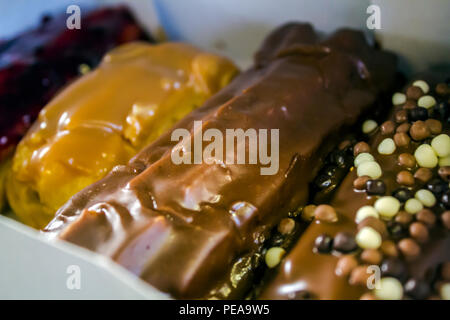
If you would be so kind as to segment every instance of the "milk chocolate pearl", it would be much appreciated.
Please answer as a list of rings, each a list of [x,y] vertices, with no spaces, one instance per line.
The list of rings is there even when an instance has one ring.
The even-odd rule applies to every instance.
[[[414,122],[409,131],[410,135],[414,140],[419,141],[423,140],[430,136],[431,134],[430,130],[429,130],[424,121],[419,120],[419,121]]]
[[[398,123],[403,123],[407,121],[408,119],[408,114],[406,110],[400,110],[395,113],[395,121]]]
[[[365,286],[367,285],[367,281],[371,273],[367,273],[367,270],[368,266],[366,265],[361,265],[353,269],[350,275],[349,282],[352,285],[358,285]]]
[[[416,101],[412,99],[408,99],[403,106],[403,109],[406,110],[410,110],[416,107],[417,106],[417,102]]]
[[[413,215],[405,211],[400,211],[395,217],[395,221],[403,225],[407,225],[412,222],[413,218]]]
[[[420,243],[424,243],[428,241],[429,235],[427,227],[422,223],[420,222],[414,222],[409,226],[409,230],[411,237],[415,239],[416,241]]]
[[[337,276],[345,276],[349,275],[354,268],[357,267],[358,263],[356,259],[353,255],[345,255],[340,258],[339,259],[336,266],[335,272]]]
[[[420,248],[416,241],[410,238],[406,238],[401,240],[398,242],[398,247],[401,252],[405,257],[409,259],[413,259],[417,257],[420,253]]]
[[[435,90],[438,95],[443,96],[448,95],[450,93],[450,89],[446,83],[439,83],[438,85],[437,83]]]
[[[381,246],[380,249],[383,254],[388,257],[394,258],[398,256],[398,251],[395,243],[391,240],[386,240],[384,241],[383,241]]]
[[[369,176],[361,176],[356,178],[353,183],[353,187],[358,190],[365,190],[367,181],[371,179],[370,178]]]
[[[411,154],[407,153],[403,153],[399,155],[398,160],[399,165],[408,168],[412,168],[415,166],[416,162],[415,157]]]
[[[435,224],[436,220],[436,216],[435,215],[430,209],[425,208],[421,210],[416,214],[416,219],[429,227],[431,227]]]
[[[420,168],[415,172],[414,177],[414,178],[424,183],[428,182],[432,177],[433,176],[432,171],[428,168]]]
[[[354,149],[354,155],[355,157],[360,154],[363,153],[370,153],[370,146],[365,142],[359,142],[354,146],[353,151]]]
[[[405,147],[409,145],[411,139],[410,138],[406,133],[396,133],[393,138],[395,143],[397,147]]]
[[[442,221],[444,226],[449,230],[450,230],[450,211],[446,211],[441,215],[441,219]]]
[[[415,100],[418,100],[424,93],[420,87],[416,86],[411,86],[407,89],[406,94],[407,98]]]
[[[390,120],[388,120],[381,124],[380,128],[383,135],[389,135],[393,133],[395,129],[396,126],[394,122]]]
[[[405,171],[400,171],[397,175],[396,179],[397,183],[401,185],[412,186],[414,183],[414,178],[412,174],[408,171],[407,171],[403,170]]]
[[[335,210],[332,206],[324,204],[317,206],[314,212],[314,215],[316,219],[323,222],[332,223],[337,222],[338,220],[337,214]]]
[[[432,134],[436,135],[441,133],[442,131],[442,123],[439,121],[435,119],[429,119],[425,121],[426,126],[427,126]]]
[[[285,235],[289,234],[294,230],[295,226],[295,222],[293,219],[289,218],[285,218],[281,220],[278,226],[278,230],[281,234]]]
[[[316,205],[311,204],[304,207],[301,214],[301,218],[305,221],[310,221],[314,219],[314,214],[316,207]]]
[[[404,123],[400,125],[399,125],[396,130],[397,133],[403,133],[401,132],[405,133],[409,132],[411,125],[408,123]]]
[[[370,265],[377,265],[381,262],[382,258],[382,256],[381,252],[375,249],[365,249],[361,254],[360,259],[364,262]]]

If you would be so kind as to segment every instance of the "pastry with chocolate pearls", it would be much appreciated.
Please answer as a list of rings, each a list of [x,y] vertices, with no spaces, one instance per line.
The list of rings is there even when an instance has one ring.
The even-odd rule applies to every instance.
[[[277,269],[266,273],[254,294],[261,299],[296,299],[306,295],[314,299],[380,299],[384,300],[413,299],[450,299],[449,291],[450,283],[450,193],[449,189],[450,159],[450,123],[448,119],[448,106],[449,92],[447,83],[432,80],[416,79],[403,91],[393,95],[391,116],[385,121],[368,142],[357,142],[357,149],[365,152],[354,152],[354,165],[328,205],[337,213],[339,220],[331,224],[316,219],[299,234],[297,241],[285,255]],[[356,242],[356,247],[341,245],[344,233],[346,238]],[[412,109],[406,98],[415,100],[418,106]],[[378,269],[381,278],[370,277]],[[334,250],[340,247],[350,250]],[[297,295],[297,291],[302,291],[302,296]],[[396,136],[401,131],[402,137]]]

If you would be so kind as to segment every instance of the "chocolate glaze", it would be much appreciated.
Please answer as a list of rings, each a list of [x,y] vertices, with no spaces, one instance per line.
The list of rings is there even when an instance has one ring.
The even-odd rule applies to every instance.
[[[203,131],[213,127],[223,132],[227,129],[279,129],[279,172],[271,176],[261,175],[259,165],[228,165],[224,164],[176,165],[171,161],[171,152],[176,143],[170,140],[172,129],[141,152],[125,166],[116,167],[107,177],[79,193],[60,209],[56,217],[44,231],[51,237],[57,237],[106,255],[158,288],[180,298],[211,297],[210,291],[221,286],[225,288],[218,297],[237,297],[234,291],[242,287],[234,275],[234,263],[240,259],[258,252],[271,229],[289,212],[305,204],[308,194],[307,186],[319,168],[324,157],[339,140],[339,133],[353,124],[361,113],[373,105],[378,94],[389,89],[394,79],[396,58],[391,54],[373,49],[365,41],[362,33],[350,30],[340,30],[326,40],[319,41],[311,26],[304,24],[291,24],[273,32],[256,56],[256,66],[236,78],[231,84],[213,97],[201,108],[191,113],[173,128],[187,128],[192,133],[194,119],[203,121]]]
[[[258,291],[260,299],[302,299],[308,291],[308,297],[315,299],[359,299],[363,293],[369,290],[364,286],[350,285],[347,277],[337,276],[335,272],[337,262],[339,256],[330,254],[318,254],[313,251],[315,238],[324,233],[332,237],[337,233],[343,231],[356,234],[357,225],[354,220],[357,210],[365,205],[373,205],[377,197],[369,196],[365,192],[354,189],[353,182],[357,177],[356,170],[351,170],[337,191],[330,204],[335,208],[339,215],[338,223],[328,224],[315,220],[304,231],[296,244],[280,265],[274,274],[266,274],[266,281]],[[435,226],[430,231],[430,239],[421,248],[421,255],[415,259],[406,261],[409,276],[418,279],[424,279],[429,271],[443,262],[450,261],[450,233],[440,226]],[[376,151],[377,146],[383,139],[388,137],[392,138],[393,134],[383,136],[379,130],[371,137],[371,153],[382,168],[383,174],[381,178],[387,186],[386,196],[401,186],[396,181],[396,174],[402,169],[398,163],[398,155],[406,152],[413,154],[419,143],[412,141],[408,147],[397,148],[393,155],[381,155]],[[441,77],[434,75],[421,75],[415,79],[426,79],[432,88]],[[393,120],[395,112],[403,108],[394,106],[388,119]],[[444,133],[449,133],[449,123],[444,123]],[[417,190],[421,184],[416,180],[413,190]]]

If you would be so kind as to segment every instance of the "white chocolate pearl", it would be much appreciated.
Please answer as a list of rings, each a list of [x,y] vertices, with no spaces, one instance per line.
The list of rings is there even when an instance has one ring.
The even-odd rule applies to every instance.
[[[378,232],[374,229],[371,227],[366,226],[359,230],[355,238],[356,242],[357,242],[358,246],[364,249],[376,249],[380,247],[382,242],[382,238],[379,232]]]
[[[373,161],[375,160],[373,156],[369,153],[359,153],[354,160],[354,166],[357,167],[362,163],[365,162]]]
[[[395,278],[391,277],[383,277],[380,280],[379,286],[380,285],[379,289],[375,289],[374,293],[377,298],[381,300],[398,300],[402,299],[403,295],[403,288],[401,282]]]
[[[390,196],[385,196],[380,198],[375,202],[374,206],[377,211],[382,217],[387,218],[391,218],[397,214],[399,210],[401,205],[399,201],[399,200],[394,197]]]
[[[364,206],[359,209],[358,210],[356,214],[355,221],[357,223],[359,223],[368,217],[372,217],[379,218],[379,214],[378,213],[374,207],[369,205],[365,205],[367,206]]]
[[[362,129],[363,133],[369,133],[373,131],[377,128],[378,125],[377,124],[374,120],[366,120],[362,125]]]
[[[450,166],[450,156],[446,156],[448,157],[440,158],[439,161],[439,166],[443,167],[444,166]]]
[[[419,200],[412,198],[411,198],[407,200],[404,206],[405,209],[408,213],[413,214],[417,213],[418,212],[423,209],[423,204]]]
[[[417,105],[424,108],[428,109],[432,107],[436,104],[436,101],[434,97],[427,95],[420,97],[418,101],[417,100]]]
[[[420,201],[423,205],[428,207],[432,207],[435,205],[436,201],[436,199],[433,193],[428,190],[424,189],[419,189],[415,194],[415,198]]]
[[[382,173],[382,172],[381,168],[377,162],[373,161],[367,161],[369,162],[364,162],[360,164],[357,168],[357,175],[360,176],[368,176],[373,179],[377,179],[381,177]]]
[[[398,92],[396,94],[395,92],[393,96],[392,97],[392,101],[393,105],[398,105],[402,104],[406,102],[406,95],[402,93]]]
[[[443,300],[450,300],[450,283],[446,283],[442,285],[440,289],[440,295]]]
[[[432,139],[431,145],[434,150],[439,157],[445,157],[449,155],[450,155],[450,137],[446,134],[441,134]]]
[[[429,91],[429,86],[425,81],[421,80],[418,80],[412,83],[413,86],[416,86],[421,88],[424,94],[428,93]]]
[[[396,148],[396,146],[394,140],[390,138],[387,138],[381,141],[381,142],[378,146],[378,151],[380,154],[389,155],[395,152]]]
[[[265,261],[267,265],[269,268],[273,268],[277,266],[280,262],[282,258],[285,254],[286,252],[283,248],[279,247],[273,247],[267,250],[265,257]]]
[[[426,144],[421,144],[416,150],[414,154],[416,160],[419,165],[419,166],[427,168],[434,168],[438,163],[438,159],[433,148],[430,145]]]

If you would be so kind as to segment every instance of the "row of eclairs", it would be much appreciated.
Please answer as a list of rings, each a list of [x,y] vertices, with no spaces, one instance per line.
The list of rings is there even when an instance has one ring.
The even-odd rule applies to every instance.
[[[241,72],[230,59],[181,43],[155,43],[124,7],[95,10],[82,21],[88,28],[66,31],[58,17],[44,17],[40,26],[0,45],[0,110],[9,117],[0,119],[0,206],[23,223],[39,230],[50,241],[64,240],[102,254],[175,299],[450,299],[450,146],[449,73],[426,72],[408,80],[399,73],[395,54],[368,43],[362,31],[343,28],[325,37],[318,34],[310,24],[293,22],[271,31],[255,54],[252,66]]]

